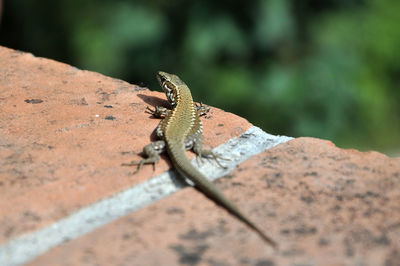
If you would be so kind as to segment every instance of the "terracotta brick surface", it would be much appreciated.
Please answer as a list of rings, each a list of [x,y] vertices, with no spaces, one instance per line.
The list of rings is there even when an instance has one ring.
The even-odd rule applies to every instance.
[[[387,157],[381,153],[339,149],[329,141],[311,138],[299,138],[265,151],[241,164],[229,175],[214,182],[234,203],[279,244],[277,252],[268,246],[253,232],[194,188],[186,188],[164,199],[99,228],[92,232],[61,244],[32,261],[27,265],[400,265],[400,159]],[[145,167],[138,175],[132,175],[133,168],[121,167],[121,163],[139,159],[136,154],[155,136],[149,137],[159,122],[143,112],[145,107],[164,103],[164,95],[92,72],[82,71],[67,65],[0,47],[0,245],[23,234],[43,228],[79,209],[122,190],[136,185],[168,169],[168,160],[162,160],[153,174],[151,167]],[[252,125],[240,117],[212,108],[212,113],[204,121],[206,145],[216,146],[245,132]]]
[[[194,189],[188,188],[173,195],[168,198],[110,224],[87,235],[58,247],[34,261],[32,265],[121,265],[400,265],[400,159],[392,159],[375,152],[362,153],[354,150],[343,150],[336,147],[331,142],[310,138],[299,138],[273,148],[254,157],[239,166],[231,175],[215,182],[233,201],[280,244],[279,250],[275,251],[263,243],[258,236]]]

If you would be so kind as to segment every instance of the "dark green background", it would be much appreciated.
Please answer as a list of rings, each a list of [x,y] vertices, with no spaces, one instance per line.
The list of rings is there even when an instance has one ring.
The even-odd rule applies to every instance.
[[[0,44],[9,47],[65,62],[81,68],[99,72],[137,84],[144,83],[154,90],[159,90],[154,73],[159,70],[178,74],[192,89],[195,99],[240,115],[269,133],[293,136],[312,136],[333,140],[338,146],[357,148],[364,150],[375,149],[391,155],[400,155],[400,0],[316,0],[294,1],[285,0],[245,1],[211,0],[195,1],[171,0],[167,1],[155,0],[132,1],[110,0],[97,1],[59,0],[9,0],[4,2],[1,28]]]

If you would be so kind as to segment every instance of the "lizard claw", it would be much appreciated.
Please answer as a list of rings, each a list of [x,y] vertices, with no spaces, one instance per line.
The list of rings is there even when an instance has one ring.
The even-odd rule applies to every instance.
[[[152,109],[148,106],[146,106],[146,108],[145,113],[152,114],[150,115],[155,115],[156,113],[156,107],[154,110]]]
[[[139,172],[143,164],[141,160],[140,162],[134,161],[129,162],[131,163],[122,163],[121,166],[135,166],[137,165],[138,167],[136,169],[132,174],[135,174]]]

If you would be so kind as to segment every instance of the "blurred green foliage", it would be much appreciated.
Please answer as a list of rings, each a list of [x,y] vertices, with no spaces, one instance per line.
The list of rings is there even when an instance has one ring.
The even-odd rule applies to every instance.
[[[240,115],[269,133],[296,136],[313,136],[332,140],[340,146],[367,149],[375,149],[391,154],[399,153],[400,147],[400,31],[399,24],[400,2],[396,0],[306,0],[302,1],[274,0],[237,1],[227,0],[218,1],[148,0],[134,1],[110,0],[96,1],[58,0],[14,0],[5,2],[1,27],[0,44],[69,63],[83,69],[89,69],[138,84],[145,82],[152,89],[159,90],[154,77],[156,71],[161,70],[178,74],[192,89],[195,99]]]

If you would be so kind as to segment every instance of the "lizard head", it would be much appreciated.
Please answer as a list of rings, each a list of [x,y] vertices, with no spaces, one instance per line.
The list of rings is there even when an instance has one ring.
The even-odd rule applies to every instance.
[[[179,95],[179,86],[184,85],[186,85],[184,83],[178,76],[171,74],[165,72],[159,71],[156,76],[159,83],[166,95],[168,100],[172,107],[176,106],[177,99]]]

